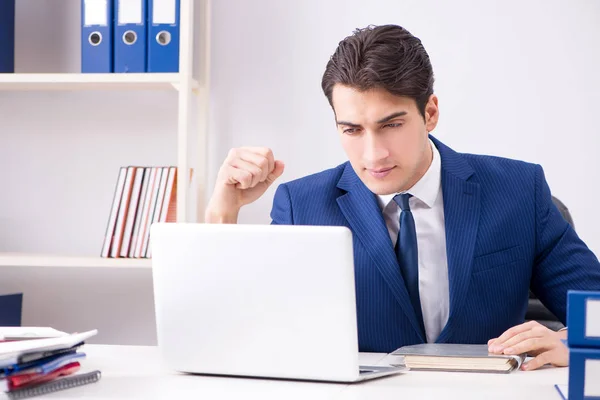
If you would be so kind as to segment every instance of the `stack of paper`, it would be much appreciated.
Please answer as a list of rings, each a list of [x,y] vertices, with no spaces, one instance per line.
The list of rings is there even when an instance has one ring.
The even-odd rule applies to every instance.
[[[9,398],[23,398],[32,397],[42,393],[48,393],[97,381],[100,376],[100,371],[84,374],[77,374],[81,366],[81,362],[85,357],[85,353],[80,351],[86,340],[97,334],[97,329],[82,333],[70,334],[49,328],[16,328],[0,327],[0,392],[6,392]]]

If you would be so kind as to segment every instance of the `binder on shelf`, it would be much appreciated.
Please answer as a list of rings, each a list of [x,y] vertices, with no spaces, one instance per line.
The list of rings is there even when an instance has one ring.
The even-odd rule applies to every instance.
[[[158,184],[156,182],[160,180],[159,176],[160,172],[158,168],[150,167],[150,175],[143,206],[141,220],[133,256],[135,258],[143,258],[145,255],[147,243],[145,244],[149,223],[152,217],[151,213],[154,208],[157,194],[155,190],[157,191]]]
[[[169,167],[162,167],[161,170],[160,182],[158,188],[156,201],[154,210],[150,224],[151,225],[160,221],[162,210],[167,189],[168,178],[169,174]],[[148,237],[147,246],[145,254],[145,258],[151,258],[151,243],[150,228],[148,228]]]
[[[138,240],[140,232],[143,228],[142,222],[144,214],[146,207],[146,199],[148,195],[148,189],[150,186],[150,180],[152,171],[152,167],[144,167],[144,174],[137,211],[135,218],[135,223],[131,239],[131,244],[129,248],[129,252],[127,256],[130,258],[134,258],[135,257]]]
[[[159,222],[176,222],[176,203],[177,181],[177,167],[168,167],[168,177],[166,187],[165,196],[164,196],[161,208],[161,213],[159,218]]]
[[[110,254],[110,258],[116,258],[120,255],[122,244],[122,240],[124,235],[128,209],[130,204],[134,181],[137,170],[136,167],[128,166],[124,189],[122,193],[120,205],[117,217],[117,221],[115,227],[115,231],[111,245]]]
[[[177,178],[178,168],[174,166],[159,167],[143,166],[127,166],[120,169],[114,193],[101,255],[102,257],[119,258],[149,258],[151,254],[150,245],[150,226],[156,222],[175,222],[177,211]]]
[[[114,10],[115,14],[114,27],[114,72],[119,73],[141,73],[146,72],[147,46],[147,6],[146,8],[147,0],[110,0],[114,2]]]
[[[160,167],[155,167],[156,171],[153,188],[150,201],[147,220],[145,221],[146,225],[144,236],[141,240],[141,250],[139,256],[141,258],[147,258],[148,254],[150,231],[150,227],[154,220],[155,211],[158,205],[159,199],[160,185],[161,187],[163,169]]]
[[[568,343],[569,347],[600,348],[600,291],[569,291],[567,299],[567,309]]]
[[[125,181],[127,173],[127,167],[121,167],[120,169],[118,178],[113,197],[113,201],[107,226],[103,247],[101,253],[101,257],[108,257],[110,253],[111,244],[115,233],[115,229],[122,196],[125,186]]]
[[[148,0],[148,65],[147,72],[170,73],[179,72],[180,23],[180,0]]]
[[[135,167],[135,177],[130,197],[130,201],[128,206],[125,227],[124,229],[122,243],[119,255],[121,257],[128,257],[130,247],[135,223],[141,190],[145,168],[141,167]]]
[[[109,73],[113,71],[113,0],[81,0],[81,67],[82,73]]]
[[[0,73],[14,73],[15,34],[15,0],[1,0],[0,3]]]
[[[600,375],[600,349],[569,348],[569,380],[566,390],[568,394],[567,398],[570,400],[577,400],[596,399],[600,398],[600,381],[598,378]]]

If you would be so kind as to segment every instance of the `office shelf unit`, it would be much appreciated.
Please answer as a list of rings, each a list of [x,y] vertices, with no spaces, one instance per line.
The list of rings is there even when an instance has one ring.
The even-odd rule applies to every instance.
[[[88,90],[179,90],[180,86],[180,73],[151,73],[117,74],[113,73],[99,74],[59,73],[42,74],[32,73],[0,74],[0,90],[4,91],[17,90],[33,91],[38,90],[64,90],[69,91]],[[190,85],[193,91],[198,94],[200,87],[199,82],[192,78]]]
[[[177,160],[176,165],[179,169],[177,185],[177,222],[200,222],[203,216],[206,180],[206,150],[209,91],[210,55],[210,30],[211,0],[181,0],[180,35],[180,64],[178,73],[100,74],[65,73],[24,73],[0,74],[0,91],[115,91],[115,94],[124,91],[149,91],[164,90],[177,92]],[[84,257],[65,254],[50,254],[0,252],[0,266],[97,267],[124,268],[151,268],[151,259],[103,258],[99,256],[103,237],[97,237],[98,257]],[[105,216],[108,222],[108,211]]]
[[[0,253],[0,266],[21,267],[51,267],[102,268],[151,268],[151,259],[137,259],[119,258],[115,259],[96,257],[65,256],[50,254],[9,253]]]

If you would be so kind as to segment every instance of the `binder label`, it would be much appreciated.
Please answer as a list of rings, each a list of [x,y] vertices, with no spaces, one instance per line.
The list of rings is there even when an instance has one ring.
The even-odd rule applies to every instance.
[[[600,360],[596,359],[587,359],[585,363],[584,394],[585,397],[595,398],[600,397],[600,380],[597,378],[600,377]]]
[[[142,0],[119,0],[118,7],[118,25],[131,24],[142,24],[142,10],[143,12]]]
[[[108,26],[108,9],[107,0],[85,0],[84,21],[85,26],[99,25],[100,26]]]
[[[152,18],[153,24],[170,24],[172,25],[176,23],[176,0],[153,0],[153,14]]]
[[[585,336],[588,338],[600,338],[600,300],[594,299],[589,299],[586,304],[586,308],[585,323],[586,327]],[[600,370],[598,375],[600,377]]]

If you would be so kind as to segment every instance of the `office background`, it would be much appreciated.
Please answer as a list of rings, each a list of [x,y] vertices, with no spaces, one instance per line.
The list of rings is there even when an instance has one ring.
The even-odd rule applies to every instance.
[[[458,151],[500,155],[542,164],[552,191],[569,207],[581,236],[596,254],[600,254],[600,231],[598,213],[600,162],[596,154],[600,145],[596,117],[600,104],[600,26],[600,3],[595,0],[466,1],[322,0],[289,1],[275,0],[219,0],[213,2],[211,106],[208,168],[210,193],[219,165],[231,147],[246,145],[268,145],[287,166],[282,182],[331,167],[344,161],[330,108],[319,87],[324,66],[339,41],[355,28],[371,24],[398,23],[421,38],[432,59],[442,119],[434,135]],[[0,92],[0,168],[3,172],[3,194],[0,198],[0,251],[16,251],[97,255],[100,251],[119,166],[133,164],[171,165],[176,161],[176,92]],[[0,291],[8,292],[17,287],[26,289],[23,324],[48,324],[67,330],[100,329],[96,343],[155,344],[150,270],[63,269],[2,267],[0,274]],[[16,72],[79,72],[80,62],[80,0],[17,0]],[[241,223],[268,223],[274,186],[265,196],[242,211]],[[103,186],[103,196],[90,196],[90,186]],[[87,213],[92,203],[96,213]]]

